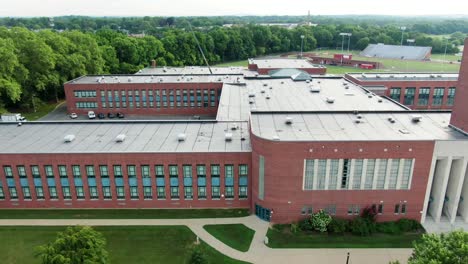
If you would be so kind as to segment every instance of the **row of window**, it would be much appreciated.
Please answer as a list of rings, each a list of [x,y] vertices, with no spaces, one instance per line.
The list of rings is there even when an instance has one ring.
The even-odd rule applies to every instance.
[[[394,205],[393,213],[396,215],[400,214],[405,215],[407,212],[407,206],[406,202],[404,203],[399,203]],[[360,205],[352,204],[348,206],[347,215],[361,215],[361,209]],[[337,213],[336,204],[330,204],[317,210],[317,211],[322,210],[330,215],[336,215]],[[384,203],[378,204],[371,204],[371,209],[381,216],[384,212]],[[301,210],[301,215],[310,215],[314,213],[313,205],[304,205]]]
[[[92,98],[96,97],[96,91],[94,90],[75,90],[74,92],[74,96],[77,98]]]
[[[431,91],[431,87],[422,87],[418,89],[418,97],[415,105],[415,101],[416,87],[406,87],[404,90],[403,104],[407,105],[428,106]],[[437,87],[433,89],[432,96],[432,106],[442,106],[444,96],[447,95],[446,106],[453,106],[454,102],[456,87],[450,87],[447,89],[444,87]],[[392,87],[390,90],[390,97],[394,100],[400,102],[401,98],[401,87]]]
[[[153,199],[153,190],[152,186],[156,185],[156,199],[166,199],[166,185],[170,191],[169,196],[172,200],[181,198],[179,192],[182,188],[184,199],[190,200],[194,198],[194,181],[192,165],[182,165],[182,172],[183,180],[179,182],[179,165],[168,165],[169,177],[165,177],[165,165],[154,165],[155,176],[151,178],[149,165],[140,165],[142,183],[140,187],[137,178],[137,165],[126,165],[127,183],[125,183],[122,165],[112,165],[113,177],[115,189],[111,190],[112,188],[108,165],[100,165],[99,169],[101,184],[101,191],[103,199],[112,199],[113,195],[119,199],[126,199],[125,186],[129,186],[129,195],[131,199],[139,199],[139,188],[143,188],[144,199]],[[208,179],[206,165],[196,165],[197,199],[205,199],[209,196],[213,199],[225,198],[234,199],[234,165],[224,165],[224,193],[221,195],[220,165],[212,164],[210,168],[211,175]],[[85,199],[85,193],[83,181],[87,181],[89,198],[94,199],[100,198],[94,165],[85,165],[85,172],[87,179],[82,179],[81,165],[72,165],[73,183],[77,199]],[[57,199],[57,185],[61,186],[63,199],[71,199],[70,182],[65,165],[58,165],[60,181],[56,182],[52,165],[45,165],[44,168],[50,199]],[[241,164],[238,168],[238,197],[244,199],[248,197],[248,165]],[[40,175],[39,166],[33,164],[30,168],[37,199],[44,199],[44,192],[43,183]],[[32,199],[25,165],[16,166],[24,199]],[[18,194],[11,166],[4,166],[3,169],[11,199],[18,199]],[[2,184],[0,180],[0,200],[5,198]],[[211,190],[207,190],[208,180],[210,180]]]
[[[97,102],[76,102],[75,104],[76,108],[85,108],[90,109],[97,108]]]
[[[316,159],[312,160],[305,160],[303,190],[345,190],[394,189],[409,189],[413,170],[413,159]]]
[[[100,90],[100,101],[103,108],[140,108],[183,107],[216,107],[221,95],[221,89],[166,89],[148,90]]]

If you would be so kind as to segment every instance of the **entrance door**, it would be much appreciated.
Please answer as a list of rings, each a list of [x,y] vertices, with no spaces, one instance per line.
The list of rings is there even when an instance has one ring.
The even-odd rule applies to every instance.
[[[270,221],[270,217],[271,211],[270,209],[264,208],[261,206],[257,204],[255,204],[255,212],[256,216],[257,216],[261,219],[269,222]]]

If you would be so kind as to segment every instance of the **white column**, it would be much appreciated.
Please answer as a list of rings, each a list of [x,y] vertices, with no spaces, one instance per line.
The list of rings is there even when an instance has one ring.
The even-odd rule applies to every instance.
[[[453,161],[453,167],[451,172],[449,181],[447,189],[447,194],[450,198],[448,202],[448,207],[450,219],[450,223],[454,223],[456,219],[457,210],[458,208],[465,175],[466,171],[466,165],[467,163],[465,159],[458,159]]]
[[[336,184],[335,188],[336,190],[340,190],[341,188],[341,182],[342,178],[339,176],[342,175],[343,168],[344,164],[344,159],[339,159],[338,172],[338,174],[336,176]]]
[[[463,197],[463,201],[462,202],[459,206],[458,210],[466,224],[467,222],[468,224],[468,168],[465,168],[466,172],[465,173],[462,191],[461,190],[461,195],[460,200],[462,196]]]
[[[313,190],[317,190],[317,183],[318,173],[317,175],[318,169],[318,161],[316,158],[314,161],[314,166],[313,171],[314,169],[313,185]]]
[[[388,159],[387,161],[387,165],[385,174],[384,189],[388,191],[389,179],[391,175],[391,171],[392,165],[394,160],[392,159]]]
[[[426,189],[425,197],[424,201],[422,214],[421,217],[421,223],[424,223],[426,219],[427,213],[429,209],[428,207],[429,201],[431,194],[432,190],[433,180],[435,176],[436,165],[437,161],[437,157],[435,156],[434,155],[431,164],[431,166],[428,179],[428,183]]]
[[[441,169],[436,171],[436,176],[435,174],[436,180],[435,185],[433,189],[434,191],[433,195],[434,197],[434,208],[433,212],[435,213],[435,222],[438,223],[440,222],[444,203],[445,195],[452,163],[452,157],[449,157],[441,162]]]

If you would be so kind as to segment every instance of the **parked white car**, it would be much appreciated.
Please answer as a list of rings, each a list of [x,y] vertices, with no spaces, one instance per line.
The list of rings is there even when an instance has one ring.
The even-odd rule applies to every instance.
[[[91,119],[95,119],[96,117],[96,115],[94,111],[88,111],[88,118]]]
[[[70,116],[71,119],[75,119],[79,116],[75,113],[71,113]]]

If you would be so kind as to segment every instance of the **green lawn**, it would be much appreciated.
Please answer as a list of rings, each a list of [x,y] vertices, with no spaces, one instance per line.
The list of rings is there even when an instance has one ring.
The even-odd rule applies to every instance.
[[[66,209],[0,209],[0,219],[172,219],[195,218],[216,218],[237,217],[248,216],[249,212],[248,209],[78,209],[74,210]]]
[[[154,263],[175,264],[186,263],[190,256],[190,251],[194,244],[196,237],[187,226],[109,226],[107,227],[95,227],[95,229],[103,234],[107,241],[107,248],[110,258],[110,263],[115,264],[127,264],[132,263],[147,264]],[[0,255],[2,259],[1,263],[10,264],[21,264],[40,263],[34,256],[34,248],[40,245],[54,240],[57,232],[65,230],[65,227],[0,227]],[[238,264],[247,263],[232,259],[222,254],[202,241],[201,246],[211,264],[218,263]]]
[[[270,228],[267,234],[269,241],[268,246],[272,248],[412,248],[412,242],[420,238],[422,234],[399,234],[393,235],[380,233],[365,237],[351,235],[351,234],[338,235],[332,234],[333,235],[315,233],[309,234],[299,232],[295,234],[291,233],[287,227],[285,229],[279,230]]]
[[[255,231],[249,228],[242,224],[226,224],[222,225],[208,225],[202,226],[206,231],[225,244],[233,248],[243,252],[247,252],[249,250]]]
[[[10,112],[15,113],[20,113],[29,121],[35,121],[53,111],[59,104],[63,103],[63,101],[62,101],[58,103],[47,103],[42,105],[38,107],[36,112],[30,111],[31,112],[26,112],[23,110],[10,110]]]
[[[239,60],[241,61],[236,61],[226,62],[214,65],[214,66],[219,67],[223,67],[238,66],[247,67],[248,65],[248,61],[246,60]]]

